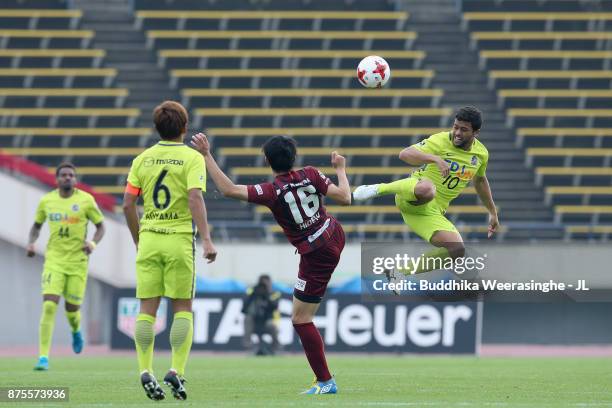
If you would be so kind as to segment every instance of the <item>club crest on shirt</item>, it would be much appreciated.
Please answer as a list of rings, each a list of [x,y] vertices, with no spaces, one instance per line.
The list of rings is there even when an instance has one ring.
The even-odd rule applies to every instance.
[[[79,206],[78,204],[74,204],[72,207],[72,209],[75,213],[76,212],[79,210]]]
[[[471,165],[475,165],[474,166],[477,164],[478,160],[476,156],[472,156],[471,161]]]

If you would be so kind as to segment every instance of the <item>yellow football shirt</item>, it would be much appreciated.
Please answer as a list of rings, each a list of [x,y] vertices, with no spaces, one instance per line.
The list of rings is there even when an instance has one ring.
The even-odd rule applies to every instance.
[[[140,232],[147,231],[170,234],[175,233],[195,233],[189,203],[188,191],[195,188],[206,191],[206,175],[204,158],[201,154],[182,143],[162,141],[143,152],[134,159],[127,180],[130,185],[139,190],[144,202],[144,212],[140,224]]]
[[[429,179],[436,186],[436,193],[435,197],[436,203],[442,210],[446,210],[452,200],[456,198],[468,185],[475,175],[485,176],[489,156],[488,149],[476,138],[468,151],[456,147],[452,142],[452,134],[447,131],[433,135],[412,146],[421,151],[438,156],[445,160],[450,166],[449,176],[443,178],[437,165],[433,163],[426,164],[412,174],[416,177]]]
[[[48,220],[50,235],[45,256],[47,262],[70,263],[87,261],[88,257],[82,249],[87,236],[87,226],[89,221],[98,224],[103,221],[104,217],[92,195],[76,188],[70,197],[64,198],[60,196],[58,189],[48,193],[41,198],[36,212],[35,223],[42,224]]]

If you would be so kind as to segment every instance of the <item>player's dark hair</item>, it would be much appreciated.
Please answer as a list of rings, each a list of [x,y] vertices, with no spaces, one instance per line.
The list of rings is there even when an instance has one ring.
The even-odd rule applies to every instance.
[[[55,173],[56,177],[59,177],[59,172],[60,174],[61,169],[66,168],[71,168],[74,172],[76,176],[76,169],[75,165],[69,162],[61,162],[57,167]]]
[[[163,140],[170,140],[175,139],[184,133],[185,133],[188,120],[188,115],[187,111],[180,103],[173,101],[165,101],[154,109],[153,116],[156,129]]]
[[[482,116],[482,112],[474,106],[466,106],[458,109],[455,115],[455,120],[462,121],[471,123],[473,131],[477,131],[481,128],[483,121]]]
[[[293,167],[296,156],[296,142],[293,138],[285,136],[273,136],[266,141],[263,146],[262,149],[272,169],[276,172],[288,172]]]

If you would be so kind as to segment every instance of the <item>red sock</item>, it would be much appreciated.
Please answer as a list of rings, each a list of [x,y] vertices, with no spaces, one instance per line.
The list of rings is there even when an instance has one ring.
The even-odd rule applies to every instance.
[[[318,330],[311,321],[310,323],[296,324],[293,325],[301,340],[306,356],[311,367],[316,376],[318,381],[327,381],[332,378],[327,365],[324,350],[324,343]]]

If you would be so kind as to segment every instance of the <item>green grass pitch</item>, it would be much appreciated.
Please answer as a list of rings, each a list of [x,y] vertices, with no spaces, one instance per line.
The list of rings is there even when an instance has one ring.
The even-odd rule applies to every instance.
[[[88,357],[84,356],[51,358],[51,369],[47,372],[32,372],[35,358],[0,358],[0,387],[17,386],[66,386],[70,388],[70,402],[37,404],[0,404],[0,406],[33,406],[126,407],[159,406],[230,407],[534,407],[612,407],[612,359],[580,358],[499,358],[387,356],[329,356],[329,364],[336,376],[341,393],[331,396],[303,396],[297,394],[309,385],[312,377],[304,357],[295,355],[267,358],[214,355],[195,355],[189,360],[187,376],[188,401],[175,401],[168,392],[166,401],[156,402],[148,400],[140,387],[135,356]],[[168,354],[156,357],[155,366],[158,379],[163,376],[170,363]]]

